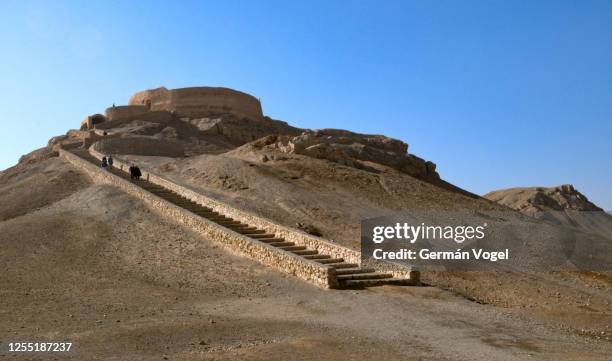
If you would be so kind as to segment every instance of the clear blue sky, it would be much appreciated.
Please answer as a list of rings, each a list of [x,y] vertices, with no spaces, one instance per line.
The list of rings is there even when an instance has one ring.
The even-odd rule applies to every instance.
[[[572,183],[603,208],[612,208],[612,1],[303,1],[253,1],[143,2],[109,1],[40,2],[0,1],[0,125],[0,170],[15,164],[19,156],[43,145],[52,136],[77,128],[81,119],[114,103],[125,104],[132,92],[158,86],[175,87],[214,85],[240,89],[261,98],[265,114],[307,128],[333,127],[397,137],[409,143],[411,152],[437,163],[439,171],[446,180],[480,194],[497,188]]]

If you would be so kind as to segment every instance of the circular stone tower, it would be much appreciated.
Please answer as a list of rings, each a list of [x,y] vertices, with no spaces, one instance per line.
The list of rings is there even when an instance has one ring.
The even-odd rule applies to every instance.
[[[152,111],[164,110],[172,112],[180,117],[198,118],[223,113],[231,113],[241,118],[247,118],[255,120],[259,120],[263,118],[262,108],[259,100],[248,94],[227,88],[217,87],[196,87],[172,89],[170,90],[164,87],[147,90],[134,94],[129,101],[129,105],[142,105]]]

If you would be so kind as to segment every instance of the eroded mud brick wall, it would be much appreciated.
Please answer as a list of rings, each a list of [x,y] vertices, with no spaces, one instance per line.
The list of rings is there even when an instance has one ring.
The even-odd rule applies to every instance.
[[[262,108],[260,102],[254,97],[248,94],[226,88],[214,87],[202,87],[184,88],[168,90],[167,88],[163,87],[155,89],[147,90],[134,94],[129,101],[130,106],[140,105],[154,111],[164,110],[172,112],[180,117],[187,117],[191,118],[204,117],[211,114],[232,113],[237,116],[258,120],[263,118]]]

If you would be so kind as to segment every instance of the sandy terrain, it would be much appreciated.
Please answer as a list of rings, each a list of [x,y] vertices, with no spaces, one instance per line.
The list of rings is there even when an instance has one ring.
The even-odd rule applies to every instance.
[[[143,204],[111,187],[93,185],[56,157],[1,173],[1,199],[4,221],[0,222],[0,264],[4,265],[0,277],[0,359],[15,359],[6,352],[6,344],[13,341],[68,340],[75,342],[72,358],[82,360],[290,360],[606,360],[612,349],[608,335],[582,334],[574,327],[562,328],[556,324],[569,315],[588,317],[588,324],[604,332],[610,324],[610,279],[593,275],[576,276],[563,275],[544,281],[542,277],[526,276],[516,285],[514,279],[466,279],[458,287],[476,294],[489,294],[499,300],[487,305],[436,287],[382,287],[359,291],[326,291],[275,272],[249,260],[228,254],[213,243],[148,210]],[[452,288],[464,274],[448,278]],[[584,305],[559,306],[583,298]],[[520,307],[521,302],[539,305],[536,309]],[[31,194],[38,202],[20,202]],[[299,182],[313,181],[306,173]],[[338,191],[332,181],[327,192]],[[558,300],[548,293],[559,290]],[[338,193],[337,201],[350,193]],[[50,199],[35,194],[54,194]],[[415,182],[410,187],[427,187]],[[19,212],[7,212],[20,206]]]
[[[179,160],[171,158],[132,156],[126,157],[144,166],[152,168],[176,182],[190,186],[205,194],[290,226],[300,223],[314,225],[327,237],[347,246],[359,249],[360,221],[365,217],[403,210],[421,211],[426,210],[501,210],[511,216],[519,227],[524,216],[484,199],[475,199],[439,188],[406,175],[395,172],[370,172],[342,166],[327,161],[294,155],[284,160],[260,162],[255,154],[235,152],[222,155],[203,155]],[[608,326],[612,324],[611,291],[610,274],[586,273],[524,274],[517,273],[439,274],[424,273],[422,277],[425,282],[452,291],[483,304],[490,304],[505,308],[519,308],[559,328],[596,337],[611,338],[612,334]]]

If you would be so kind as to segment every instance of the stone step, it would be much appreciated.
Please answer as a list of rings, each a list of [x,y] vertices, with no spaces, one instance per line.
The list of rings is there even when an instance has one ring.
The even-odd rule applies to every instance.
[[[224,217],[220,215],[203,209],[199,212],[202,216],[209,217]]]
[[[293,246],[296,244],[292,242],[275,242],[273,243],[267,243],[275,247],[282,247]]]
[[[229,226],[227,227],[229,228],[236,231],[242,231],[257,230],[257,228],[248,225],[242,224],[241,225]]]
[[[216,223],[229,229],[233,230],[232,226],[236,224],[237,223],[231,222],[216,222]]]
[[[291,251],[291,252],[295,251],[306,250],[306,247],[304,246],[297,246],[293,245],[295,246],[288,246],[278,247],[281,249],[287,251]]]
[[[188,205],[195,204],[186,200],[180,199],[174,199],[170,197],[165,196],[162,194],[157,194],[157,195],[166,200],[174,204],[184,205]]]
[[[240,227],[236,228],[232,227],[227,227],[229,228],[236,232],[243,234],[259,234],[264,232],[266,231],[260,230],[256,229],[258,228],[252,227]]]
[[[392,278],[393,276],[392,274],[376,272],[371,272],[373,273],[363,273],[351,274],[337,275],[337,279],[340,281],[347,280],[353,280],[376,279],[381,279]]]
[[[345,262],[343,258],[330,258],[328,259],[319,259],[315,260],[316,262],[324,264],[333,264]]]
[[[337,269],[353,268],[357,268],[359,266],[356,264],[342,262],[340,263],[327,264],[327,265]]]
[[[286,241],[282,238],[267,238],[263,239],[258,239],[258,241],[265,243],[277,243]]]
[[[248,225],[237,220],[233,220],[233,219],[230,221],[226,221],[221,223],[235,223],[235,226],[241,225],[248,226]],[[207,212],[200,212],[206,215],[210,216],[211,215]],[[220,217],[218,216],[213,216],[216,217]],[[211,217],[213,217],[212,215]]]
[[[187,199],[175,199],[168,197],[166,197],[162,196],[162,198],[166,199],[166,200],[175,204],[183,204],[188,205],[199,206],[198,204]]]
[[[237,232],[243,234],[248,235],[252,235],[261,234],[265,233],[265,230],[257,229],[238,229]]]
[[[200,208],[201,212],[209,216],[221,216],[219,213],[215,212],[214,212],[208,208],[200,205],[196,205]]]
[[[337,275],[346,275],[350,274],[367,273],[372,273],[376,271],[374,269],[360,268],[344,268],[342,269],[337,269],[336,272]]]
[[[291,251],[294,253],[298,255],[306,256],[307,255],[314,255],[318,254],[318,251],[316,250],[309,250],[305,249],[307,250],[297,250]]]
[[[264,231],[257,230],[253,227],[242,227],[242,228],[226,227],[229,228],[235,232],[240,233],[245,235],[258,234]]]
[[[203,213],[200,207],[194,204],[191,204],[182,206],[181,207],[186,209],[190,211],[195,213],[199,213],[201,212]]]
[[[206,218],[208,218],[212,220],[219,221],[233,221],[233,219],[225,216],[219,215],[206,215]]]
[[[166,197],[162,195],[160,197],[174,204],[186,205],[198,207],[200,206],[196,203],[189,200],[183,199],[173,199],[169,197]]]
[[[224,222],[223,219],[227,217],[222,217],[218,215],[213,215],[208,212],[204,211],[198,211],[197,214],[205,218],[211,219],[213,218],[217,218],[219,221],[219,223]],[[233,220],[232,220],[230,221],[224,221],[227,222],[238,222]]]
[[[396,285],[401,286],[416,285],[417,283],[413,280],[408,279],[392,278],[387,278],[385,279],[378,279],[356,280],[346,280],[340,282],[341,287],[346,288],[361,288],[378,286],[389,285]]]
[[[110,172],[173,204],[207,219],[253,239],[276,247],[280,250],[291,252],[306,259],[334,268],[340,288],[360,288],[384,285],[418,285],[418,280],[394,278],[392,274],[379,272],[369,268],[360,268],[358,264],[344,262],[344,258],[334,258],[327,254],[321,254],[316,250],[301,246],[258,228],[233,219],[222,214],[164,187],[150,182],[144,177],[138,180],[132,179],[127,171],[115,167],[108,170]],[[82,152],[77,153],[83,158],[98,166],[100,161],[83,150]]]
[[[258,239],[272,238],[276,235],[273,234],[266,233],[262,234],[259,234],[250,236],[251,238]]]
[[[212,221],[217,222],[232,221],[234,220],[225,217],[219,216],[202,215],[202,217],[206,218]]]
[[[153,190],[145,188],[142,188],[162,198],[173,201],[178,201],[182,199],[178,197],[178,196],[174,194],[169,192],[165,192]]]
[[[232,228],[236,228],[237,229],[242,228],[253,229],[257,229],[256,227],[252,226],[251,226],[245,223],[242,223],[239,225],[232,226]]]
[[[200,208],[194,205],[188,204],[180,204],[172,203],[180,207],[190,211],[194,213],[196,213],[200,212]]]
[[[205,216],[205,218],[209,218],[208,219],[216,222],[223,221],[233,221],[233,219],[222,216]]]
[[[166,200],[174,203],[179,202],[185,202],[187,201],[176,197],[172,195],[164,194],[166,193],[152,192],[151,191],[149,192],[153,193]]]
[[[324,259],[330,259],[331,257],[331,256],[323,254],[316,254],[312,255],[304,255],[303,257],[307,259],[313,260]]]

